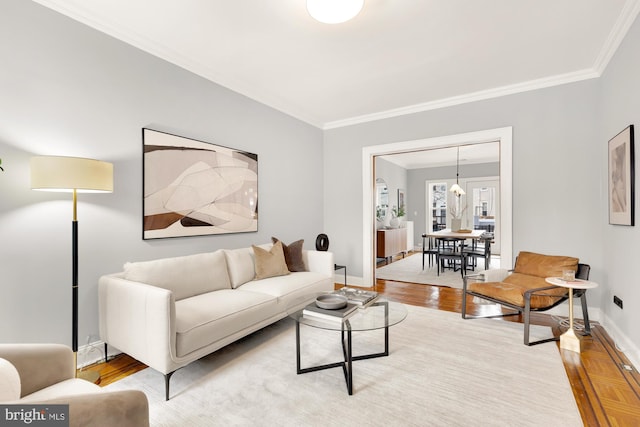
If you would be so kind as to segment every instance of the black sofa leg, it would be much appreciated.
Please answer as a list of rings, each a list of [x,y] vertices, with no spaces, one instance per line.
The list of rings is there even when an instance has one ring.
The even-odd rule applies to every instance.
[[[170,380],[171,377],[175,371],[169,373],[164,375],[165,379],[165,400],[167,401],[169,400]]]
[[[105,359],[105,363],[108,363],[108,351],[107,353],[108,347],[108,345],[105,341],[104,346],[104,351]]]

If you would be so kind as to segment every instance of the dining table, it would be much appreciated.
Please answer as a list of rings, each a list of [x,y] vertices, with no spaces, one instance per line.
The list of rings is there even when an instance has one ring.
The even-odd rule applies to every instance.
[[[425,237],[438,238],[447,238],[468,239],[472,239],[476,240],[481,238],[484,233],[486,233],[486,230],[479,230],[453,231],[447,228],[442,230],[434,231],[427,233]]]
[[[431,267],[431,257],[436,255],[438,251],[435,244],[430,240],[433,239],[440,239],[441,238],[455,240],[461,244],[467,239],[471,239],[472,243],[471,248],[475,249],[477,241],[486,233],[486,230],[476,230],[478,229],[459,231],[453,231],[449,228],[422,234],[423,242],[423,253],[422,266],[424,271],[425,263],[425,254],[429,254],[429,264]],[[430,239],[427,246],[426,239]],[[427,247],[430,249],[425,250]]]

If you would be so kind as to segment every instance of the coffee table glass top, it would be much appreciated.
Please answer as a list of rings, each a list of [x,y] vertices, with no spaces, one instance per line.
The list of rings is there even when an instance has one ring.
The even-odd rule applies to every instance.
[[[317,296],[327,293],[315,293],[298,299],[290,305],[288,312],[289,317],[302,324],[313,327],[330,330],[339,330],[363,331],[380,329],[398,324],[404,320],[407,316],[407,309],[402,303],[391,301],[386,298],[381,296],[370,305],[365,308],[358,308],[355,313],[344,322],[331,320],[324,320],[303,315],[303,310],[306,305],[314,302]]]

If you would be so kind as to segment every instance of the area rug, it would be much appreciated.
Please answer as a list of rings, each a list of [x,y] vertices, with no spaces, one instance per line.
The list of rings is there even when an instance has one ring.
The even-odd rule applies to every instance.
[[[376,269],[376,278],[381,279],[415,283],[445,286],[461,289],[463,284],[462,276],[459,270],[455,272],[450,269],[444,269],[438,276],[436,266],[429,267],[428,259],[425,255],[425,267],[423,271],[422,266],[422,253],[406,257]],[[472,274],[470,270],[467,274]],[[481,259],[479,262],[484,263]]]
[[[459,314],[411,306],[407,306],[408,318],[390,329],[390,356],[354,362],[354,395],[348,396],[341,368],[296,375],[295,328],[292,319],[284,319],[177,371],[171,381],[171,399],[165,402],[163,375],[149,368],[108,386],[106,390],[140,389],[149,397],[151,426],[160,426],[467,426],[471,425],[494,426],[516,425],[521,426],[581,426],[582,422],[556,345],[552,343],[530,347],[522,345],[522,324],[488,319],[462,320]],[[341,355],[339,333],[302,326],[302,367],[340,360]],[[382,350],[384,341],[380,331],[354,333],[354,354]],[[548,328],[534,327],[536,337],[551,333]]]

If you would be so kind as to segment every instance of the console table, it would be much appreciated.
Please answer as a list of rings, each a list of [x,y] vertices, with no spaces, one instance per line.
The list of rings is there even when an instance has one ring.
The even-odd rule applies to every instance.
[[[384,258],[386,262],[395,255],[400,253],[404,254],[407,250],[407,230],[404,228],[397,228],[393,229],[377,229],[377,245],[376,258]]]

